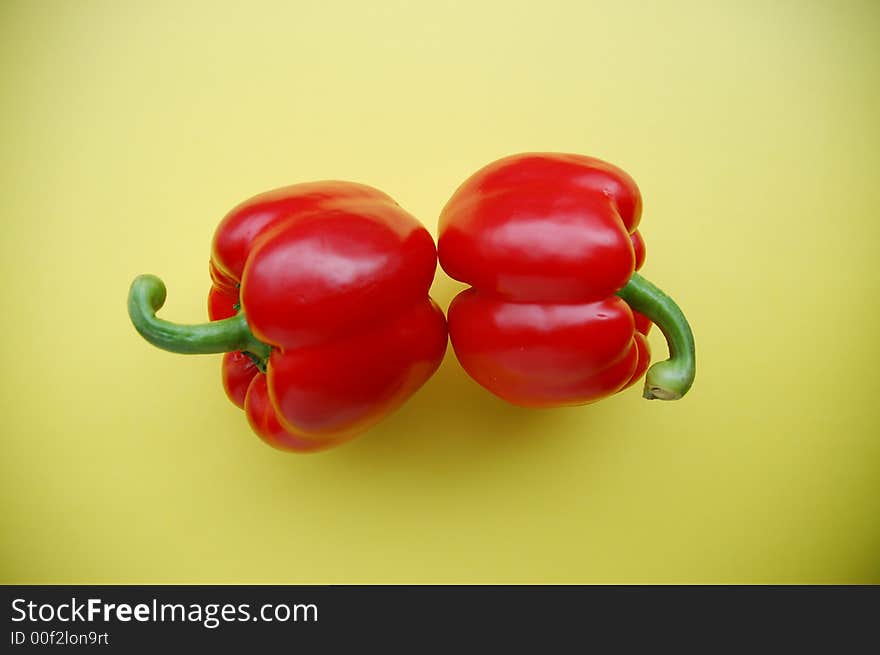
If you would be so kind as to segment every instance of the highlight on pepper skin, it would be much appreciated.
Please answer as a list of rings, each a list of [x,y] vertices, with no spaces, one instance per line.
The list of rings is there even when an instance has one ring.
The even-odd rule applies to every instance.
[[[686,395],[695,377],[695,350],[692,332],[680,308],[665,294],[637,272],[645,262],[645,243],[638,230],[642,209],[642,197],[632,177],[610,163],[577,154],[523,153],[495,161],[473,174],[456,191],[439,214],[438,249],[441,267],[453,278],[471,285],[453,300],[447,312],[450,337],[456,357],[471,377],[490,392],[518,406],[545,407],[591,403],[625,389],[645,375],[644,398],[674,400]],[[646,337],[652,323],[657,323],[667,341],[671,357],[650,367],[650,350]]]
[[[339,180],[292,185],[256,196],[235,207],[220,223],[213,238],[208,299],[209,323],[181,326],[156,317],[167,292],[160,278],[142,274],[132,284],[127,305],[136,330],[151,344],[168,351],[186,354],[224,353],[220,381],[230,401],[243,410],[253,431],[270,446],[294,452],[313,452],[335,446],[366,430],[400,406],[434,374],[446,352],[447,332],[445,317],[428,293],[437,265],[436,246],[425,228],[386,194],[367,186]]]

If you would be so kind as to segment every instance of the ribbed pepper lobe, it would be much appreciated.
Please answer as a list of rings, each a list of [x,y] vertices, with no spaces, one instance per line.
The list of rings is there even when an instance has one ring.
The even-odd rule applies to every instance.
[[[505,158],[483,168],[462,184],[445,206],[440,216],[438,249],[441,265],[450,276],[482,290],[513,299],[538,301],[585,302],[606,298],[624,286],[635,269],[636,257],[629,235],[637,229],[641,213],[641,197],[633,180],[624,172],[611,165],[589,157],[557,154],[527,154]]]

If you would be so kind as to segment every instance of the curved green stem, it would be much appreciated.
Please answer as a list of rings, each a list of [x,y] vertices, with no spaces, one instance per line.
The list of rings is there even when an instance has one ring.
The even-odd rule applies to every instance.
[[[271,353],[271,347],[260,341],[251,333],[244,314],[240,313],[233,317],[197,325],[180,325],[157,318],[156,313],[164,304],[166,297],[166,288],[162,280],[153,275],[140,275],[132,282],[128,298],[128,312],[134,326],[145,340],[157,347],[170,352],[185,354],[207,354],[237,351],[244,351],[264,361]]]
[[[678,305],[662,291],[639,274],[634,273],[627,285],[617,293],[633,309],[646,316],[659,327],[667,341],[670,355],[669,359],[653,364],[647,372],[643,397],[649,399],[675,400],[684,396],[691,387],[695,377],[695,346],[693,334],[687,320]]]

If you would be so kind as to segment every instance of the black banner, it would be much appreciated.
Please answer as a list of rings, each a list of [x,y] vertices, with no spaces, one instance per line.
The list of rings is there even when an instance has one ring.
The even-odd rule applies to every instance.
[[[466,650],[478,639],[493,646],[533,644],[542,652],[590,649],[603,643],[625,645],[681,645],[688,643],[713,649],[725,645],[754,646],[808,641],[815,646],[823,640],[838,647],[869,633],[880,614],[880,587],[454,586],[2,586],[7,628],[3,652],[66,648],[124,652],[210,648],[235,649],[321,647],[321,652],[347,646],[393,647],[415,653],[435,645]]]

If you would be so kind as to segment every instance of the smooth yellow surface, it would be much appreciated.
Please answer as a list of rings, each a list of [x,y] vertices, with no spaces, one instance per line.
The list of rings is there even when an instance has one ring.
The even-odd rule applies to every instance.
[[[0,12],[2,290],[2,459],[0,463],[0,583],[673,582],[880,583],[880,406],[877,395],[880,219],[880,5],[875,2],[431,2],[3,2]],[[155,350],[135,335],[124,310],[128,284],[140,272],[158,273],[169,286],[164,318],[190,322],[204,319],[209,241],[217,222],[233,205],[257,192],[294,182],[330,178],[357,180],[384,189],[434,231],[436,216],[456,186],[479,167],[501,156],[529,149],[577,152],[605,158],[628,170],[643,190],[648,262],[643,272],[677,299],[691,320],[698,343],[698,378],[682,402],[647,402],[636,388],[592,406],[539,411],[510,407],[470,381],[450,351],[439,373],[396,414],[347,446],[316,456],[285,455],[262,445],[221,391],[218,356],[184,358]],[[433,293],[444,308],[461,287],[439,271]]]

